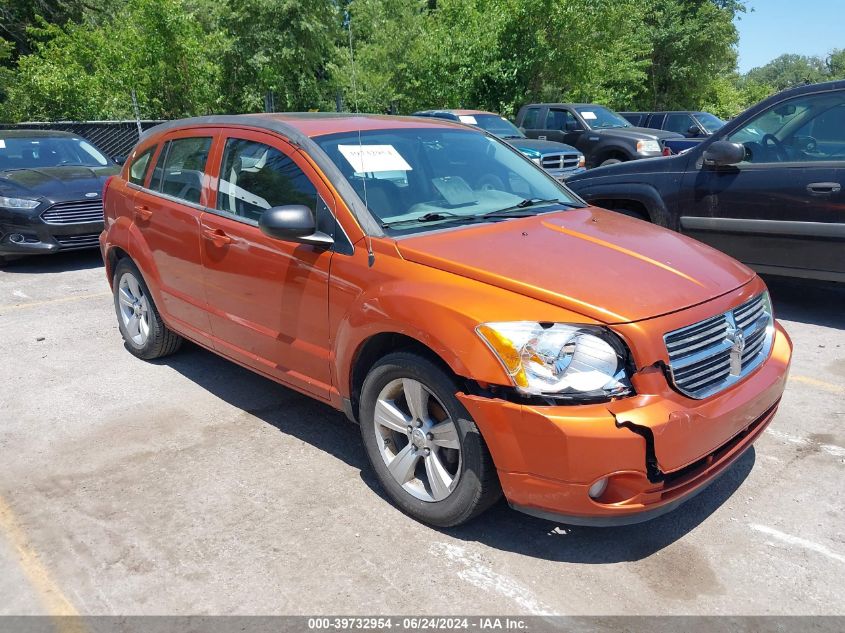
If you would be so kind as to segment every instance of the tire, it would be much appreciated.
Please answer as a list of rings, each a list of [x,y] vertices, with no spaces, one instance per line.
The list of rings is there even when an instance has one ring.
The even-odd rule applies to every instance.
[[[494,504],[502,495],[492,458],[476,425],[455,395],[459,389],[452,377],[428,359],[410,352],[396,352],[383,357],[368,373],[362,388],[359,420],[364,447],[371,464],[383,488],[396,506],[414,519],[438,527],[451,527],[467,522]],[[424,413],[415,416],[413,409]]]
[[[605,160],[599,164],[600,167],[605,166],[616,164],[623,162],[621,159],[614,158],[610,158]]]
[[[129,258],[118,260],[113,279],[113,289],[114,303],[120,331],[128,350],[137,357],[146,360],[150,360],[167,356],[178,350],[184,340],[172,331],[164,324],[152,298],[151,294],[139,270]]]

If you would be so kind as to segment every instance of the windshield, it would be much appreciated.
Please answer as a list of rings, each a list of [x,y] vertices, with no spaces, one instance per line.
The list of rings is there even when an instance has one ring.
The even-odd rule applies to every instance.
[[[492,213],[527,215],[573,206],[583,206],[571,193],[511,147],[498,140],[468,129],[411,129],[365,131],[357,132],[327,135],[314,139],[337,166],[373,214],[390,234],[427,230],[440,225],[490,220],[481,216]]]
[[[475,121],[475,125],[501,138],[524,138],[525,135],[512,123],[503,117],[492,114],[476,114],[471,116]],[[472,121],[464,121],[472,125]]]
[[[709,112],[697,112],[695,115],[699,122],[704,128],[708,134],[712,134],[722,127],[726,123],[722,120]]]
[[[88,142],[79,138],[65,137],[10,137],[4,138],[0,130],[0,170],[53,167],[65,165],[71,165],[95,167],[101,167],[109,164],[108,159]]]
[[[631,127],[631,124],[622,116],[604,107],[603,106],[587,106],[577,107],[576,110],[585,121],[590,128],[595,129],[626,127]]]

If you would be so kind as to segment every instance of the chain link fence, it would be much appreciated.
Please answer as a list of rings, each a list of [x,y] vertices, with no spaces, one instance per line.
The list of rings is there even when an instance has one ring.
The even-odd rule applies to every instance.
[[[100,121],[78,122],[30,122],[14,124],[0,124],[0,130],[7,129],[25,130],[30,129],[66,131],[86,139],[110,157],[127,156],[139,139],[138,124],[135,120],[129,121]],[[140,127],[145,130],[164,122],[160,120],[141,120]]]

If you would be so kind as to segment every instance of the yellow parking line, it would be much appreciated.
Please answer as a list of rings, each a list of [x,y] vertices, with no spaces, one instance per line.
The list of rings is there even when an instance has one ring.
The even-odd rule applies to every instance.
[[[80,618],[64,616],[79,616],[78,612],[51,578],[49,573],[30,544],[16,516],[4,499],[0,496],[0,530],[17,553],[19,566],[38,596],[49,615],[55,617],[57,629],[63,633],[82,633],[83,629]]]
[[[835,393],[845,393],[845,386],[832,383],[805,376],[798,375],[796,376],[790,376],[790,380],[817,387],[821,389]]]
[[[98,293],[57,298],[53,299],[0,306],[0,312],[24,309],[54,304],[81,301],[89,299],[112,296],[111,292]]]

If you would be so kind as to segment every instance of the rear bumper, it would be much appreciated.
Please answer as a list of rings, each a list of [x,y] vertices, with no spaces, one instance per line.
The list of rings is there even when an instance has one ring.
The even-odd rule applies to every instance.
[[[566,406],[528,406],[500,400],[464,395],[459,396],[477,423],[493,456],[505,496],[513,507],[526,513],[573,524],[598,525],[621,525],[648,520],[672,510],[702,490],[737,460],[772,421],[785,386],[791,354],[791,341],[778,324],[770,358],[742,382],[706,400],[691,400],[671,391],[657,395],[640,395],[601,405]],[[587,493],[592,485],[608,477],[607,489],[595,500]]]
[[[72,224],[48,224],[38,215],[33,213],[15,212],[0,209],[0,255],[12,255],[45,254],[60,251],[85,249],[98,247],[98,237],[103,228],[103,221]]]

